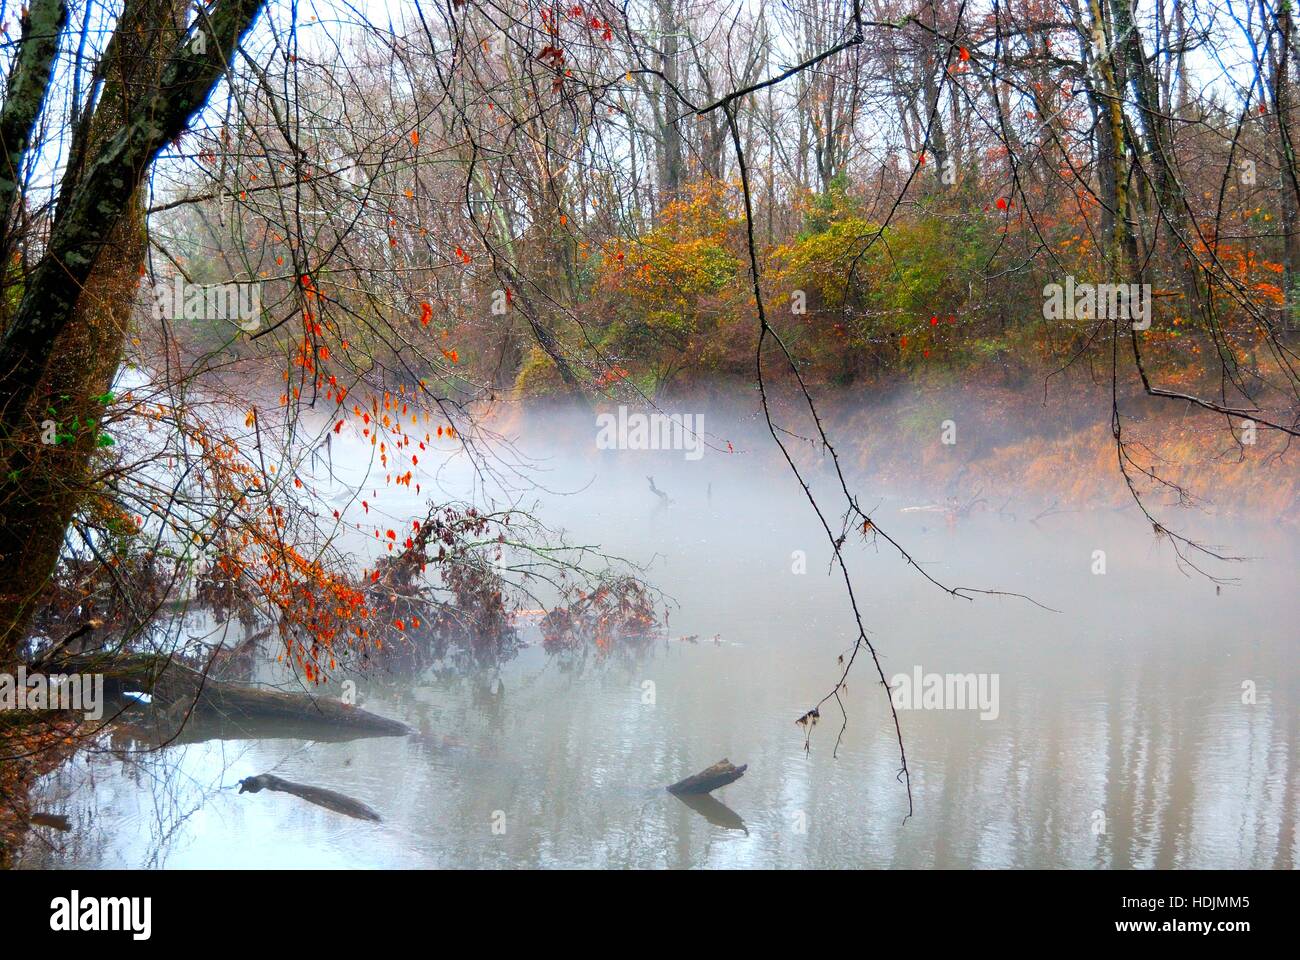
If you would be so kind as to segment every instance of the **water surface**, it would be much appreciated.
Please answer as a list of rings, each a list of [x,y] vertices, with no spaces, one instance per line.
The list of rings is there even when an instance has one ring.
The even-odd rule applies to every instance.
[[[849,678],[846,728],[836,750],[841,717],[828,703],[808,747],[796,719],[830,690],[854,634],[843,585],[821,532],[792,478],[754,454],[709,452],[696,463],[677,454],[572,449],[548,441],[545,484],[574,495],[537,494],[537,511],[572,538],[647,563],[649,578],[675,600],[664,638],[645,655],[563,662],[531,647],[499,670],[459,678],[356,676],[364,706],[415,726],[415,737],[325,743],[286,739],[213,740],[136,755],[122,737],[48,779],[40,807],[70,814],[74,832],[30,843],[24,865],[96,867],[1295,867],[1300,793],[1297,549],[1291,534],[1267,523],[1192,517],[1200,534],[1254,560],[1226,571],[1241,582],[1223,587],[1178,569],[1168,546],[1133,511],[1083,510],[1042,516],[1027,503],[948,520],[923,492],[872,489],[873,514],[943,583],[1020,591],[1059,613],[1014,598],[953,599],[908,568],[886,544],[854,544],[849,556],[863,616],[890,675],[914,671],[998,676],[997,719],[969,710],[914,710],[901,713],[915,804],[910,820],[888,704],[867,660]],[[384,823],[356,822],[280,793],[237,794],[237,779],[264,772],[341,791],[376,808]],[[714,794],[715,804],[686,804],[661,788],[724,757],[750,766],[744,778]],[[426,475],[425,492],[380,497],[379,516],[408,517],[435,488],[469,492],[469,472],[451,462]],[[337,463],[361,470],[343,436],[332,451]],[[665,508],[648,489],[648,473],[675,501]],[[1106,551],[1106,574],[1092,572],[1098,549]]]

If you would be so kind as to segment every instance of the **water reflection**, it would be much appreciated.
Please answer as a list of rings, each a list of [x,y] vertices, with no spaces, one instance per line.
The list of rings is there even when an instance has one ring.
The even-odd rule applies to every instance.
[[[743,831],[748,836],[748,830],[743,819],[733,810],[725,804],[711,795],[675,795],[676,799],[704,818],[711,824],[718,827]]]
[[[948,581],[1028,592],[1062,614],[1010,599],[953,600],[882,551],[858,550],[852,570],[887,672],[997,673],[1001,703],[996,721],[963,710],[910,710],[901,715],[917,803],[910,821],[887,704],[866,671],[850,677],[845,742],[831,755],[840,717],[828,709],[807,753],[795,719],[827,692],[851,637],[841,583],[826,574],[830,557],[787,487],[748,475],[748,467],[705,457],[708,473],[691,480],[658,463],[652,473],[675,502],[665,509],[646,491],[643,466],[603,470],[579,501],[557,498],[544,509],[575,538],[630,556],[655,558],[650,574],[677,601],[667,635],[717,638],[717,642],[662,641],[642,657],[555,660],[532,646],[498,670],[467,675],[354,676],[362,706],[415,727],[411,737],[334,741],[319,730],[196,724],[160,753],[146,752],[156,738],[138,724],[115,731],[101,748],[51,777],[36,808],[70,817],[72,832],[40,831],[25,853],[24,866],[579,867],[1296,867],[1300,733],[1295,542],[1274,529],[1205,521],[1205,536],[1261,559],[1240,570],[1242,584],[1226,589],[1180,574],[1142,524],[1115,512],[976,514],[952,526],[904,509],[919,497],[887,496],[882,506],[921,562]],[[238,795],[238,779],[265,773],[337,791],[375,808],[383,823],[362,823],[271,793]],[[747,775],[712,798],[675,798],[662,788],[724,755],[749,764]],[[1107,576],[1090,574],[1091,553],[1103,546],[1111,558]],[[807,574],[792,574],[792,552],[807,553]],[[631,489],[648,498],[642,511],[627,511]]]

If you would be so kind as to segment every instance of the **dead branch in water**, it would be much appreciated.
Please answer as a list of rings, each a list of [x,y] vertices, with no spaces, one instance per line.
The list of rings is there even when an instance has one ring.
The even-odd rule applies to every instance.
[[[747,765],[736,766],[725,758],[700,772],[668,786],[667,791],[675,795],[703,795],[738,780],[747,771]]]
[[[667,506],[672,504],[673,502],[667,494],[656,486],[653,476],[647,476],[650,491],[660,499],[661,506]]]
[[[288,793],[334,812],[358,819],[376,822],[382,822],[380,815],[367,805],[335,791],[288,781],[270,774],[264,774],[239,781],[239,793],[255,793],[265,790]]]
[[[87,655],[61,658],[48,666],[52,671],[72,673],[103,673],[109,692],[143,692],[164,703],[192,704],[195,711],[213,711],[227,717],[292,721],[308,721],[378,736],[405,736],[412,732],[406,724],[370,712],[336,699],[284,692],[226,681],[218,681],[173,659],[143,654],[127,654],[113,657]]]
[[[29,823],[34,826],[42,826],[66,832],[72,830],[69,818],[63,815],[40,812],[30,815]]]

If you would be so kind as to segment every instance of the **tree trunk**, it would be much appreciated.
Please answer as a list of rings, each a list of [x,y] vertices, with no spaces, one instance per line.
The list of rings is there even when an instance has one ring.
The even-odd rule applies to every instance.
[[[105,394],[118,368],[145,247],[143,215],[137,191],[149,164],[162,145],[176,138],[208,97],[232,50],[260,10],[261,0],[223,0],[205,21],[203,42],[177,47],[188,5],[182,0],[128,0],[99,68],[105,84],[90,120],[75,130],[51,232],[42,260],[25,282],[23,296],[0,341],[0,665],[12,659],[24,639],[38,600],[53,570],[71,516],[93,491],[86,489],[92,455],[100,442],[98,424]],[[64,442],[50,443],[51,433],[63,434]]]
[[[661,121],[662,155],[660,193],[661,197],[660,206],[678,198],[685,179],[683,138],[679,126],[685,107],[672,88],[679,85],[679,58],[678,25],[672,0],[657,0],[656,5],[662,42],[662,72],[666,79],[663,90],[663,112]]]
[[[1290,78],[1293,23],[1289,5],[1284,5],[1278,15],[1278,27],[1281,37],[1273,79],[1274,101],[1277,117],[1281,179],[1279,186],[1284,236],[1283,284],[1286,308],[1285,327],[1294,328],[1300,309],[1300,175],[1297,171],[1292,122],[1292,103]]]
[[[4,561],[0,576],[0,599],[16,607],[9,632],[25,630],[28,617],[55,565],[72,515],[89,494],[90,464],[101,437],[96,426],[105,406],[98,399],[109,391],[120,363],[146,245],[143,205],[138,189],[109,233],[74,309],[72,320],[56,339],[44,379],[35,394],[43,401],[31,414],[36,433],[52,420],[63,442],[31,444],[27,467],[18,484],[7,487],[4,528],[0,546]],[[171,50],[184,27],[185,0],[137,0],[128,4],[104,58],[104,90],[88,127],[80,157],[74,157],[67,175],[74,187],[83,172],[86,158],[95,155],[138,107],[142,91],[158,83],[164,52]],[[0,651],[7,641],[18,637],[0,637]]]

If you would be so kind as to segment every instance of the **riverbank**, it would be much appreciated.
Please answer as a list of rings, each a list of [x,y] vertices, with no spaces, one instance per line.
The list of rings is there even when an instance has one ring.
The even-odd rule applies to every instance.
[[[1125,467],[1134,487],[1127,485],[1112,422],[1112,395],[1109,380],[1092,380],[1081,371],[1015,370],[992,364],[957,375],[952,371],[890,376],[847,388],[825,385],[812,389],[822,426],[847,476],[867,487],[862,494],[904,489],[940,505],[955,504],[976,509],[1069,510],[1121,508],[1133,504],[1135,490],[1151,508],[1190,507],[1218,517],[1248,516],[1291,524],[1300,513],[1300,471],[1286,435],[1198,409],[1183,401],[1150,397],[1129,386],[1116,399]],[[768,431],[757,392],[724,382],[661,398],[652,405],[627,400],[628,409],[697,418],[703,427],[705,460],[721,457],[752,458],[754,469],[781,473],[789,471]],[[497,404],[490,417],[492,429],[506,436],[544,433],[568,449],[594,448],[598,431],[591,411],[579,411],[562,402]],[[787,384],[769,389],[769,406],[779,433],[795,464],[811,476],[822,476],[833,468],[805,400]],[[622,401],[608,400],[595,405],[593,414],[616,412]]]

